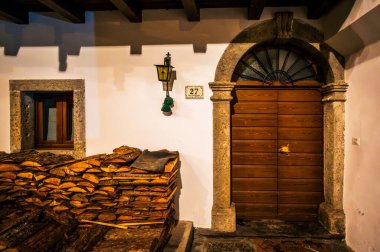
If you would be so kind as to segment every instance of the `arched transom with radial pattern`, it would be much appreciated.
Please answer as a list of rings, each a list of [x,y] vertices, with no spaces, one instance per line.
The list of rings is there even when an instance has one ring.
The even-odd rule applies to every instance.
[[[316,85],[320,84],[321,81],[316,64],[296,48],[291,46],[279,45],[272,45],[268,46],[263,46],[255,47],[243,56],[238,63],[233,74],[233,78],[232,81],[242,83],[246,82],[251,84],[257,82],[269,86]]]
[[[315,221],[318,214],[318,208],[323,199],[323,113],[322,96],[320,90],[321,82],[317,66],[312,59],[292,46],[266,45],[254,48],[242,57],[235,69],[233,79],[236,83],[233,95],[231,118],[232,184],[232,200],[236,206],[236,215],[238,219],[247,220],[256,219],[278,219],[296,221]]]

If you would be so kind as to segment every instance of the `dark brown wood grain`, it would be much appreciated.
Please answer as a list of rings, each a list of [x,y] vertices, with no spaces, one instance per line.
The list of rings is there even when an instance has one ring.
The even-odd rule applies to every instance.
[[[279,148],[282,146],[287,146],[289,143],[289,148],[291,153],[322,153],[323,149],[323,142],[320,140],[278,140],[278,144],[277,147]]]
[[[278,190],[281,191],[292,191],[313,192],[318,192],[322,191],[322,182],[324,182],[320,179],[278,179]]]
[[[278,105],[278,114],[281,115],[320,115],[323,113],[323,109],[322,104],[321,102],[280,102]],[[243,108],[247,111],[249,111],[249,109],[245,108]],[[269,104],[266,106],[269,107]],[[274,110],[273,108],[272,111]]]
[[[278,126],[281,127],[295,127],[299,128],[318,127],[322,127],[323,125],[323,116],[321,115],[278,115]],[[252,125],[255,126],[257,125]]]
[[[277,152],[277,141],[275,140],[232,140],[232,147],[234,151],[239,152],[259,152],[257,153]]]
[[[295,102],[304,101],[308,102],[313,101],[319,102],[322,100],[322,96],[320,91],[318,90],[311,90],[313,89],[307,90],[302,90],[287,89],[283,90],[278,90],[278,101],[281,102],[286,101]]]
[[[241,178],[245,177],[252,178],[277,178],[277,166],[275,165],[232,165],[232,176],[235,178]]]
[[[275,114],[235,114],[233,115],[232,116],[232,126],[247,126],[245,127],[254,126],[261,126],[272,127],[277,126],[277,115]],[[287,126],[285,125],[284,125],[282,126]]]
[[[288,155],[284,154],[279,154],[278,159],[278,164],[281,165],[291,165],[295,166],[299,165],[304,166],[321,166],[323,162],[322,157],[323,159],[323,154],[305,153],[289,153]]]
[[[250,114],[275,114],[279,111],[278,110],[277,102],[241,102],[243,103],[239,103],[235,104],[234,108],[234,112],[236,113],[240,113],[245,114],[243,113]],[[289,114],[294,110],[300,110],[301,112],[305,111],[297,107],[293,104],[287,104],[287,109],[281,114]],[[311,107],[310,110],[312,109]]]
[[[232,196],[232,198],[233,202],[238,203],[260,203],[273,204],[277,204],[277,191],[233,191]]]
[[[273,127],[233,127],[232,130],[232,139],[238,140],[240,139],[244,140],[255,139],[261,139],[259,140],[268,139],[273,139],[273,140],[277,139],[277,128]]]
[[[279,166],[278,169],[278,177],[282,179],[294,178],[303,179],[301,178],[307,179],[311,178],[315,179],[319,179],[323,177],[323,168],[320,166]]]
[[[267,165],[276,165],[277,163],[277,153],[247,153],[233,152],[232,155],[232,163],[233,165],[238,164],[248,164]]]
[[[304,192],[284,191],[280,191],[278,194],[278,203],[281,204],[318,204],[322,201],[323,193],[321,192]]]
[[[277,217],[277,204],[258,204],[240,203],[236,203],[235,205],[238,218],[249,219],[271,218],[272,219]]]
[[[234,178],[232,180],[232,184],[235,192],[236,191],[254,191],[258,190],[267,191],[273,191],[277,190],[277,179],[269,178]]]

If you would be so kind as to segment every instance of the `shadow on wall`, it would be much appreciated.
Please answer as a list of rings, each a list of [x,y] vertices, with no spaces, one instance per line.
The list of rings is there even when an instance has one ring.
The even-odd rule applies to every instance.
[[[180,10],[148,10],[144,11],[143,23],[130,23],[119,11],[86,12],[86,24],[73,24],[40,14],[30,13],[28,25],[20,25],[7,22],[0,22],[0,46],[4,46],[4,55],[16,57],[21,46],[59,46],[59,71],[65,71],[67,67],[67,55],[80,55],[80,47],[101,46],[130,46],[130,54],[142,54],[142,45],[193,44],[194,52],[203,54],[207,49],[207,43],[229,43],[238,32],[255,22],[245,19],[245,9],[230,9],[226,11],[222,9],[214,9],[210,10],[202,10],[202,22],[187,22],[184,12]]]
[[[380,12],[380,5],[377,6],[369,11],[364,15],[360,17],[348,26],[333,36],[326,40],[326,43],[332,47],[347,59],[346,70],[352,67],[350,58],[354,53],[358,52],[368,45],[375,43],[380,40],[380,24],[379,20]]]

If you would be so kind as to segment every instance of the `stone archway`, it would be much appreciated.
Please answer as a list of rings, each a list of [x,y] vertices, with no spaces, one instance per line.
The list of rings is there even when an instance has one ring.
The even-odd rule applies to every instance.
[[[315,28],[293,17],[291,12],[276,13],[274,20],[265,21],[246,29],[233,39],[225,51],[219,62],[216,70],[214,82],[208,83],[213,92],[211,99],[213,103],[213,191],[212,230],[232,232],[236,230],[236,216],[234,204],[231,200],[231,169],[230,138],[231,134],[230,119],[231,114],[230,104],[233,99],[231,93],[234,89],[236,83],[230,81],[236,65],[242,56],[257,43],[272,41],[284,41],[293,43],[313,55],[322,67],[322,71],[325,78],[325,84],[322,88],[324,113],[324,196],[325,200],[319,207],[319,220],[329,232],[336,234],[344,234],[345,228],[345,217],[343,209],[343,191],[345,112],[344,105],[346,98],[345,93],[348,86],[344,80],[343,58],[324,42],[323,34]]]

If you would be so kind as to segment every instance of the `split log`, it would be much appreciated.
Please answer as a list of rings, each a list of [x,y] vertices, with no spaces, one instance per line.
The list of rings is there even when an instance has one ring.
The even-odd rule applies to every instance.
[[[65,242],[75,227],[75,225],[62,225],[56,222],[51,222],[46,227],[36,234],[22,243],[21,245],[17,246],[17,251],[30,252],[36,252],[34,251],[45,252],[55,250],[63,246]]]
[[[4,164],[0,164],[0,172],[9,171],[18,171],[22,170],[19,166],[11,163],[8,163]]]
[[[93,183],[98,184],[99,182],[99,178],[95,175],[90,173],[87,173],[83,174],[82,178],[87,180]]]
[[[40,230],[44,227],[49,223],[48,219],[44,219],[38,222],[24,222],[17,226],[9,230],[0,236],[0,250],[14,246],[20,243]]]
[[[28,221],[26,220],[32,221],[39,217],[41,213],[41,210],[39,209],[34,209],[30,212],[24,212],[21,216],[17,216],[15,212],[15,216],[11,216],[4,221],[0,227],[0,234],[2,234],[13,227],[18,225],[23,222]]]
[[[67,246],[62,249],[62,251],[69,252],[80,252],[91,251],[91,250],[95,245],[98,241],[102,239],[104,235],[109,229],[109,227],[97,225],[92,226],[94,227],[83,229],[85,228],[77,229],[75,233],[75,234],[78,238]]]

